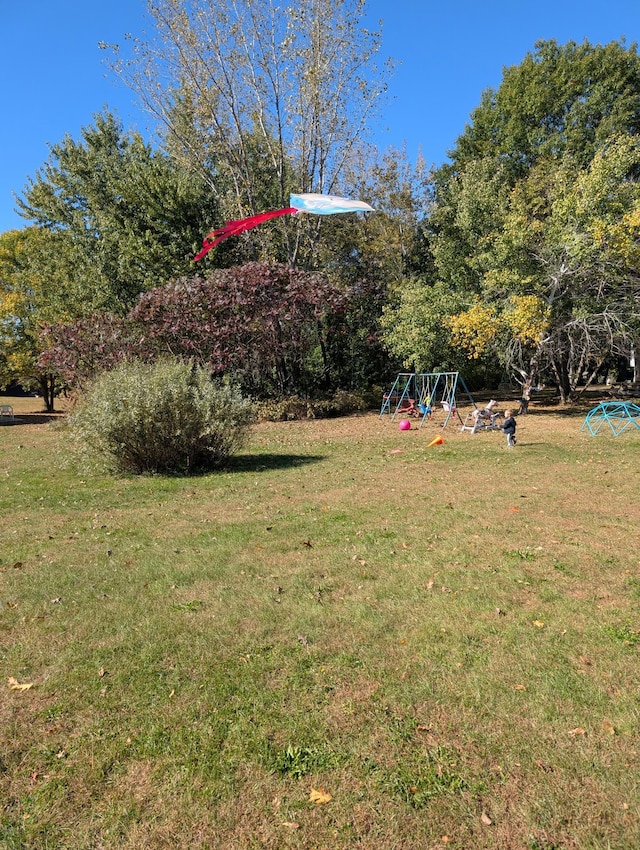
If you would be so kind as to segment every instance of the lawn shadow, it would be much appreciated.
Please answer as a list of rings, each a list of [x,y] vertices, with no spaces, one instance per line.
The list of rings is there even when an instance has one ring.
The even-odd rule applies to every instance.
[[[37,413],[22,413],[15,413],[13,418],[3,417],[0,420],[0,426],[41,425],[64,420],[66,416],[64,413],[49,413],[45,412]]]
[[[262,472],[300,467],[311,464],[317,463],[325,459],[323,455],[272,454],[239,454],[228,459],[224,465],[224,471],[229,472]]]

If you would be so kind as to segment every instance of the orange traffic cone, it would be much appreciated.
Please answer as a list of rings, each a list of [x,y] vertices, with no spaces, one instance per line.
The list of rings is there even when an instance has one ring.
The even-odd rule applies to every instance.
[[[441,435],[437,435],[428,445],[428,447],[445,444],[444,443],[444,439]]]

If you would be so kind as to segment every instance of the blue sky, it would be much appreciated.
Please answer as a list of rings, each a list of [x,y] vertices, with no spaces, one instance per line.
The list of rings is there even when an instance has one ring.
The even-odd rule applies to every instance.
[[[434,0],[368,0],[371,21],[383,20],[383,57],[391,56],[398,63],[391,83],[389,103],[376,138],[380,147],[405,145],[412,160],[420,149],[427,162],[440,164],[461,133],[484,88],[499,86],[504,66],[518,64],[538,39],[602,43],[625,37],[628,45],[640,40],[640,0],[484,0],[458,0],[457,4]],[[0,232],[28,224],[14,212],[14,193],[20,195],[27,181],[48,158],[48,144],[61,141],[68,132],[74,139],[105,105],[117,112],[126,128],[145,132],[149,123],[146,115],[137,110],[134,95],[114,79],[104,64],[98,41],[121,42],[125,33],[140,34],[145,25],[146,0],[31,0],[26,4],[0,0],[0,113],[3,122],[0,137]]]

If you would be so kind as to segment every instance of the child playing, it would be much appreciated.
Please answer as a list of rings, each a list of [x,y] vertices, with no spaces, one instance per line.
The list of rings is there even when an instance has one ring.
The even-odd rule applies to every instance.
[[[511,447],[515,446],[517,441],[515,435],[516,427],[516,423],[511,410],[505,410],[505,419],[502,425],[500,426],[506,435],[507,439],[507,445]]]

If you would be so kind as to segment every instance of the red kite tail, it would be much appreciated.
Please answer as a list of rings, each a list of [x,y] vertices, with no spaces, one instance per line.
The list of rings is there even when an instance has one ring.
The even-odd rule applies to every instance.
[[[194,257],[194,262],[200,261],[216,244],[231,236],[234,236],[253,228],[270,219],[280,216],[291,214],[295,214],[298,210],[293,207],[278,210],[266,212],[255,215],[242,219],[231,221],[226,223],[221,227],[210,232],[203,240],[203,246],[199,253]]]

